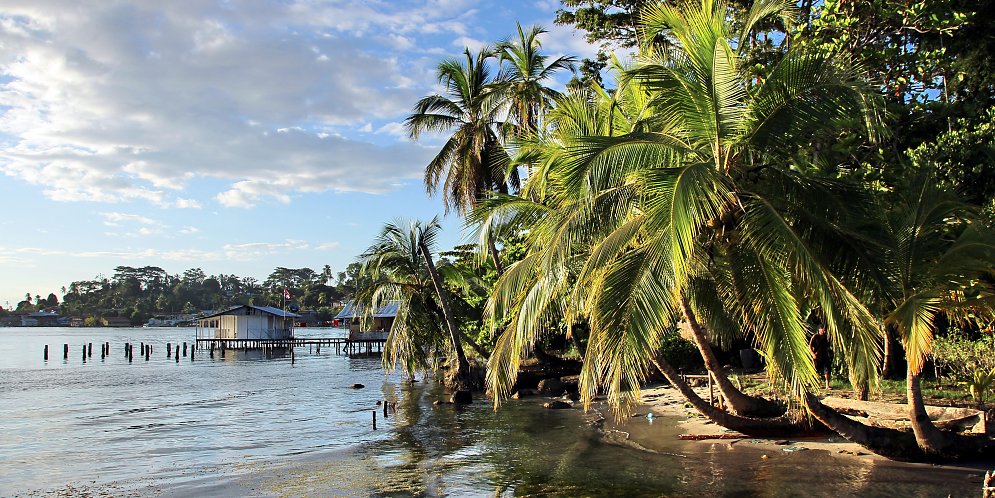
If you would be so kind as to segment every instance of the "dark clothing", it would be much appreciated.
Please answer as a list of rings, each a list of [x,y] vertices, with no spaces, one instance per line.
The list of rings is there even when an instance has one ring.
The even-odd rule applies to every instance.
[[[830,372],[832,363],[829,347],[828,334],[817,333],[810,339],[810,348],[813,354],[816,371],[821,374]]]

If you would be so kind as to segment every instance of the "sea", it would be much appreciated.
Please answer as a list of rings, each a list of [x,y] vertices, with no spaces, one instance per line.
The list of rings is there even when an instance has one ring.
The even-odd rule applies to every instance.
[[[562,497],[759,496],[892,496],[911,497],[980,496],[982,472],[978,467],[942,467],[843,457],[823,451],[787,451],[719,441],[713,444],[678,440],[679,419],[645,417],[646,409],[618,422],[604,406],[596,404],[591,409],[543,410],[543,399],[508,400],[497,409],[480,393],[472,405],[458,407],[440,402],[449,396],[430,374],[418,374],[413,382],[398,373],[384,370],[379,355],[338,355],[334,348],[296,347],[292,361],[290,351],[228,351],[225,358],[199,350],[195,357],[167,358],[167,344],[194,343],[194,328],[0,328],[0,496],[558,496]],[[297,329],[297,337],[344,336],[343,329]],[[141,343],[154,347],[148,361],[137,354]],[[93,355],[83,361],[82,346],[93,342]],[[131,363],[125,355],[125,342],[136,345]],[[100,343],[110,343],[110,354],[101,359]],[[69,359],[63,359],[63,344],[69,344]],[[44,346],[49,345],[49,360],[43,360]],[[390,404],[386,419],[383,415],[383,402]]]

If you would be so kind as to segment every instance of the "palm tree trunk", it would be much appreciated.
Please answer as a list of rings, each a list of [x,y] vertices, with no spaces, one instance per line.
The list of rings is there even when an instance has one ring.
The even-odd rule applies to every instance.
[[[682,295],[680,299],[680,304],[683,314],[689,325],[695,342],[704,361],[705,366],[714,379],[719,390],[734,413],[738,415],[750,417],[771,417],[783,414],[785,410],[782,406],[767,400],[746,395],[737,389],[728,378],[714,354],[710,344],[687,299]]]
[[[894,429],[890,429],[865,425],[841,414],[824,404],[814,395],[810,393],[804,393],[803,398],[806,408],[813,417],[821,423],[850,441],[858,444],[877,454],[893,459],[905,461],[922,461],[926,456],[919,447],[911,433]]]
[[[723,411],[713,406],[695,393],[674,368],[662,357],[662,356],[658,355],[651,361],[657,369],[668,381],[671,385],[678,389],[691,405],[704,416],[721,427],[754,436],[783,435],[810,433],[814,431],[813,427],[803,421],[795,421],[783,416],[775,418],[755,418],[740,416]]]
[[[922,396],[920,381],[920,374],[916,374],[911,367],[907,367],[907,394],[910,422],[916,440],[920,448],[927,454],[941,456],[949,455],[954,448],[949,447],[954,443],[932,423],[928,416]]]
[[[432,259],[432,255],[424,241],[419,241],[419,248],[420,248],[441,305],[444,317],[453,348],[457,358],[457,374],[456,376],[459,390],[469,390],[469,364],[463,351],[459,335],[458,329],[455,324],[449,301],[437,270]]]
[[[496,244],[493,235],[488,234],[488,248],[498,276],[503,275],[503,267],[500,261],[499,253],[496,247]]]

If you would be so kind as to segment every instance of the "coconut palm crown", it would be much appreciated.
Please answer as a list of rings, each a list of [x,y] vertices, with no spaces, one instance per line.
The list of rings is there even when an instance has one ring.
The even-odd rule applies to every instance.
[[[815,385],[816,376],[807,341],[809,312],[817,310],[829,329],[834,344],[846,360],[855,383],[872,381],[880,351],[878,326],[854,290],[860,281],[861,235],[848,229],[854,210],[866,205],[862,193],[830,179],[810,176],[805,152],[815,137],[861,132],[872,138],[879,129],[881,104],[855,64],[839,54],[789,51],[757,82],[748,77],[737,49],[759,19],[784,13],[785,2],[758,1],[734,31],[725,3],[707,0],[673,6],[658,3],[642,13],[641,30],[644,40],[672,39],[667,45],[645,44],[635,67],[623,73],[615,94],[590,99],[586,107],[573,102],[574,114],[523,146],[524,159],[541,166],[525,188],[541,188],[553,196],[535,201],[511,200],[490,206],[505,217],[514,210],[552,224],[532,223],[533,251],[499,280],[490,308],[500,319],[510,313],[516,318],[503,333],[492,357],[489,381],[497,396],[507,394],[518,360],[535,343],[535,322],[550,319],[541,306],[563,292],[561,282],[542,283],[547,269],[574,268],[573,279],[564,314],[589,320],[591,331],[580,384],[587,401],[603,386],[622,413],[635,398],[663,335],[671,331],[677,316],[707,332],[713,342],[729,336],[747,337],[766,358],[770,374],[803,390]],[[607,124],[582,126],[580,116],[612,120]]]
[[[462,214],[490,191],[507,192],[509,185],[514,189],[518,189],[518,176],[515,170],[508,170],[508,157],[499,135],[507,111],[504,101],[491,85],[493,81],[488,61],[493,57],[493,49],[483,48],[475,55],[466,48],[463,59],[446,59],[438,65],[438,80],[446,89],[445,95],[430,95],[419,100],[412,114],[404,121],[411,138],[416,140],[424,133],[451,133],[439,152],[426,167],[424,181],[429,194],[433,195],[441,189],[446,209],[455,208]]]

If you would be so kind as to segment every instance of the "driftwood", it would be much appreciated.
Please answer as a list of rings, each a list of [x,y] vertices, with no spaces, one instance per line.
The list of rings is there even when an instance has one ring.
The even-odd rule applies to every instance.
[[[683,440],[701,441],[702,440],[717,440],[740,439],[747,438],[747,435],[735,433],[727,433],[723,434],[682,434],[678,435],[678,439]]]

